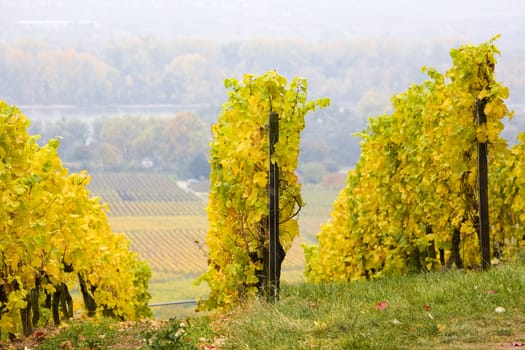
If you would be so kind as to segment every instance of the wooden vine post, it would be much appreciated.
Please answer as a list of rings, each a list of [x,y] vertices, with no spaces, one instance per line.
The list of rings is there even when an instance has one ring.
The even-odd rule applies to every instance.
[[[279,139],[279,115],[275,112],[269,112],[269,150],[270,154],[269,161],[269,185],[268,189],[269,223],[269,246],[268,253],[269,269],[268,284],[266,290],[266,294],[268,301],[277,302],[279,294],[279,285],[281,265],[282,260],[281,255],[283,250],[279,241],[279,169],[277,164],[272,158],[274,154],[274,148]]]
[[[485,270],[490,267],[490,244],[489,221],[488,196],[488,160],[487,141],[482,142],[478,141],[478,165],[479,207],[479,238],[481,254],[481,261],[482,269]],[[476,99],[476,115],[478,127],[481,127],[482,125],[487,123],[487,117],[484,111],[487,102],[486,99]]]

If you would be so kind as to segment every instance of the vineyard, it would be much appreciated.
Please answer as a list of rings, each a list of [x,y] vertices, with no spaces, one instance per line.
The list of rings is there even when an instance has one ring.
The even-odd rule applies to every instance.
[[[110,210],[108,214],[110,225],[115,232],[124,232],[131,241],[132,250],[139,252],[143,258],[149,262],[153,271],[152,283],[180,278],[193,278],[205,271],[207,267],[206,248],[204,244],[208,226],[205,210],[206,202],[194,193],[180,187],[174,178],[167,174],[125,173],[92,173],[91,177],[90,190],[108,204]],[[295,242],[283,264],[284,271],[303,271],[305,260],[301,246],[303,242],[312,243],[320,225],[327,220],[336,191],[317,189],[306,189],[304,194],[306,206],[299,219],[302,235]],[[153,300],[155,300],[155,291],[152,287]]]
[[[93,192],[102,198],[105,202],[110,203],[110,209],[109,216],[167,216],[192,215],[199,216],[204,214],[202,200],[197,196],[191,192],[183,189],[177,185],[176,181],[168,175],[158,174],[107,173],[105,174],[93,174],[90,187]]]
[[[202,241],[206,233],[205,208],[206,203],[193,193],[180,187],[172,176],[164,174],[117,173],[94,173],[91,179],[90,190],[110,206],[108,215],[113,231],[124,232],[131,241],[131,249],[138,252],[150,263],[156,278],[155,272],[167,272],[177,275],[195,275],[200,273],[206,268],[206,258],[204,253],[196,242]]]
[[[204,253],[198,251],[198,246],[196,242],[206,233],[201,229],[172,229],[174,230],[158,231],[154,230],[150,231],[131,231],[126,233],[132,243],[131,248],[136,251],[140,251],[142,256],[147,260],[155,271],[175,273],[176,274],[197,274],[201,273],[207,262]]]

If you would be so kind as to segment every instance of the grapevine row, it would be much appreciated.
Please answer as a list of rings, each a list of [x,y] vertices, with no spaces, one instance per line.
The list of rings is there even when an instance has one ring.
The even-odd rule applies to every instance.
[[[92,197],[87,187],[89,177],[86,172],[69,174],[58,156],[59,140],[53,139],[41,147],[36,142],[36,138],[26,133],[30,122],[17,108],[0,101],[0,194],[3,199],[0,208],[0,270],[0,338],[4,331],[12,336],[21,331],[27,336],[38,325],[43,309],[50,309],[54,322],[58,325],[62,318],[71,318],[74,312],[72,299],[69,290],[79,286],[87,315],[92,316],[99,313],[124,319],[132,319],[152,315],[147,304],[150,297],[147,291],[147,282],[151,275],[150,267],[129,250],[129,239],[111,232],[103,205],[98,198]]]
[[[493,230],[490,247],[495,260],[513,259],[523,240],[524,217],[521,213],[523,185],[516,180],[522,178],[522,145],[509,150],[500,133],[503,128],[502,118],[511,115],[504,102],[508,97],[509,90],[494,79],[497,50],[492,39],[478,46],[467,45],[451,50],[453,66],[444,74],[425,68],[430,79],[391,98],[394,109],[392,114],[371,118],[367,130],[362,133],[361,157],[356,166],[349,174],[345,187],[334,204],[331,222],[324,225],[319,236],[319,245],[306,248],[307,274],[310,281],[334,281],[378,277],[385,274],[397,274],[452,266],[474,268],[480,265],[479,231],[477,148],[478,143],[489,143],[489,166],[490,220]],[[486,114],[488,122],[478,127],[476,118],[479,113]]]

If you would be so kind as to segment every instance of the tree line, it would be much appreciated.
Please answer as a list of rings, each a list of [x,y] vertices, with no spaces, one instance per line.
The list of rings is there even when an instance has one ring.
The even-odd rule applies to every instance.
[[[53,138],[58,138],[62,144],[59,150],[61,158],[71,170],[88,169],[92,171],[169,171],[183,178],[196,177],[207,177],[209,172],[209,166],[207,162],[209,136],[209,128],[204,121],[194,114],[186,112],[180,112],[169,118],[155,117],[125,116],[106,118],[100,118],[92,121],[75,118],[64,118],[57,120],[41,120],[33,122],[30,132],[40,135],[40,142],[44,143]]]
[[[425,62],[438,68],[448,65],[447,49],[457,43],[458,39],[434,39],[430,41],[412,41],[390,38],[352,39],[315,44],[298,39],[255,39],[222,43],[201,39],[176,39],[170,40],[151,37],[124,39],[102,43],[94,47],[65,47],[35,39],[21,39],[10,42],[0,42],[0,98],[18,105],[45,104],[103,105],[116,104],[183,104],[202,103],[219,105],[224,98],[223,80],[232,77],[240,78],[246,73],[259,74],[273,69],[285,76],[308,76],[310,96],[314,97],[329,96],[335,104],[352,102],[364,110],[375,105],[387,105],[391,91],[398,91],[409,84],[423,80],[418,62]],[[498,72],[517,96],[524,96],[525,71],[519,68],[524,55],[517,52],[506,58],[506,64],[498,67]]]
[[[61,145],[58,151],[62,159],[70,169],[76,171],[87,168],[90,172],[105,171],[163,171],[172,173],[180,178],[207,178],[209,174],[208,154],[211,137],[211,118],[197,112],[175,112],[170,116],[160,117],[156,116],[134,115],[105,116],[91,119],[72,116],[65,116],[59,119],[36,119],[31,122],[30,133],[40,135],[39,143],[43,144],[51,139],[58,137]],[[363,130],[366,125],[366,114],[354,109],[332,106],[308,115],[301,142],[301,147],[299,171],[304,183],[331,183],[330,175],[344,169],[351,167],[359,157],[360,149],[358,137],[352,137],[353,133]]]

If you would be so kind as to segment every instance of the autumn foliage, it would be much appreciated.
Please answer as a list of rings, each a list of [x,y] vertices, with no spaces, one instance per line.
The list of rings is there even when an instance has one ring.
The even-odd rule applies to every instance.
[[[230,307],[241,300],[255,296],[260,291],[266,275],[264,268],[265,253],[268,246],[268,203],[267,194],[269,161],[277,163],[280,174],[279,203],[280,215],[280,244],[285,255],[299,231],[296,214],[303,205],[298,178],[295,172],[298,161],[300,134],[304,128],[306,112],[325,106],[330,102],[326,99],[311,101],[306,100],[307,83],[305,79],[295,78],[288,86],[287,79],[272,71],[259,76],[245,75],[244,80],[226,79],[225,86],[230,89],[228,101],[224,104],[217,123],[212,126],[210,192],[207,210],[209,225],[206,241],[209,251],[209,270],[199,279],[208,283],[211,290],[205,308]],[[279,115],[280,138],[275,147],[274,156],[269,160],[268,114],[271,110]]]
[[[489,142],[489,185],[491,236],[491,252],[496,259],[512,259],[523,244],[524,222],[523,207],[523,143],[509,149],[499,134],[503,128],[502,118],[512,116],[504,102],[509,93],[507,88],[495,80],[496,56],[499,52],[494,44],[495,38],[478,46],[467,45],[451,50],[452,66],[445,74],[431,68],[424,68],[430,79],[420,84],[414,84],[405,92],[395,95],[392,99],[394,110],[392,114],[371,119],[367,130],[361,133],[361,157],[355,168],[349,172],[346,185],[335,202],[331,222],[324,225],[318,237],[319,245],[305,248],[307,260],[306,274],[310,281],[335,281],[377,277],[383,275],[435,269],[442,265],[473,268],[480,265],[478,234],[479,221],[477,191],[477,142]],[[476,100],[485,102],[484,111],[488,119],[487,124],[479,128],[476,123]]]
[[[30,333],[33,328],[51,317],[57,325],[61,319],[72,317],[74,312],[70,290],[76,286],[80,288],[88,315],[102,314],[128,319],[151,315],[147,304],[149,296],[147,288],[151,273],[148,265],[129,250],[129,240],[122,235],[111,232],[106,215],[107,208],[97,197],[91,197],[87,187],[90,178],[85,172],[69,174],[57,154],[58,140],[54,139],[40,148],[36,142],[36,137],[28,134],[29,121],[17,108],[0,101],[0,191],[2,198],[0,210],[0,330],[3,334]]]

